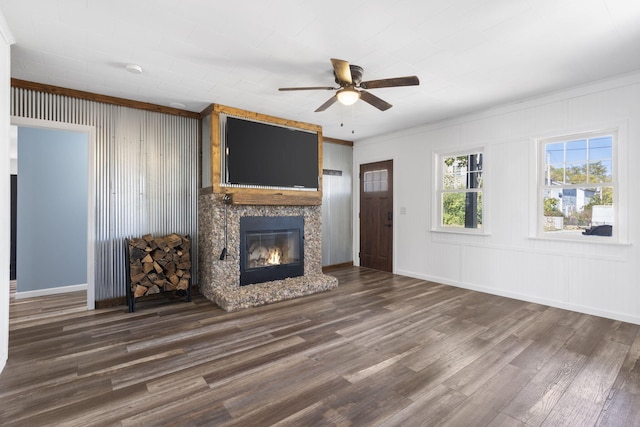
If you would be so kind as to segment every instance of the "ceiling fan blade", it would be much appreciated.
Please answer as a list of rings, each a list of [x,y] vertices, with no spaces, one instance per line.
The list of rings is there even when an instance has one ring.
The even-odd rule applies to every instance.
[[[364,101],[368,103],[382,111],[388,110],[392,105],[378,97],[366,91],[362,90],[360,93],[360,98]]]
[[[290,91],[309,90],[335,90],[340,88],[336,88],[327,86],[323,86],[321,87],[294,87],[280,88],[277,90],[282,91]]]
[[[325,110],[332,105],[337,101],[337,97],[335,95],[330,98],[323,104],[314,111],[316,112],[320,112]]]
[[[350,67],[349,62],[339,59],[331,58],[331,62],[336,76],[339,81],[349,85],[352,84],[352,79]]]
[[[417,76],[407,76],[405,77],[390,78],[386,79],[374,80],[359,83],[361,88],[368,89],[372,89],[389,87],[408,86],[419,85],[419,80]]]

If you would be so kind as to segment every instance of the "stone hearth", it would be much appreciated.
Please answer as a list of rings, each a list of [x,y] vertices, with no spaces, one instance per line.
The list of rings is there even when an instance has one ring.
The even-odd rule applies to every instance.
[[[225,310],[230,311],[281,301],[332,289],[338,286],[337,278],[322,274],[322,257],[321,206],[261,206],[227,205],[227,236],[226,240],[227,256],[221,261],[220,256],[225,244],[225,205],[222,200],[222,195],[214,194],[200,194],[199,199],[199,287],[202,294]],[[240,287],[240,218],[246,216],[303,216],[305,224],[304,231],[304,276],[244,286]]]

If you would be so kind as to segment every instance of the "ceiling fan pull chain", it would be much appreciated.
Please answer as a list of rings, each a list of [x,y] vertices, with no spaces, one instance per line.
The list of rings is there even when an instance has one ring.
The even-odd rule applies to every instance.
[[[356,133],[355,132],[354,130],[355,126],[355,108],[352,108],[351,111],[352,130],[352,134]]]

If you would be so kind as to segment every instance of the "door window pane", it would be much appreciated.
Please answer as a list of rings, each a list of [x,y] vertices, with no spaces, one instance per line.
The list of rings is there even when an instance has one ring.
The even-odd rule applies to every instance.
[[[384,192],[388,191],[388,171],[385,169],[381,170],[371,171],[364,172],[363,180],[364,186],[364,192]]]

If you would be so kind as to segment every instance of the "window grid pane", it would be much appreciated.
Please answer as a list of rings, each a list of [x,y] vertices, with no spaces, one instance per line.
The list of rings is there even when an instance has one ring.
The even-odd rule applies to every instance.
[[[388,191],[388,172],[385,168],[384,170],[369,171],[365,172],[363,178],[364,188],[364,192],[384,192]]]
[[[474,188],[482,188],[482,153],[472,153],[474,154],[452,157],[445,157],[441,165],[443,172],[443,189],[449,190],[456,189],[460,190]]]
[[[450,192],[442,193],[441,203],[442,209],[442,226],[447,227],[481,228],[482,224],[482,191],[470,191],[468,192]]]

